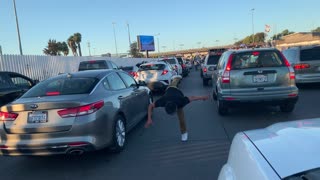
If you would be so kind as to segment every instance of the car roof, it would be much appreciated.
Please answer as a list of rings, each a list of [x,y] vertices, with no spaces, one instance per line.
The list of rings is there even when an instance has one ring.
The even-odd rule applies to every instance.
[[[142,64],[143,65],[147,65],[158,64],[162,64],[166,65],[166,63],[162,61],[152,61],[154,62],[150,62]]]

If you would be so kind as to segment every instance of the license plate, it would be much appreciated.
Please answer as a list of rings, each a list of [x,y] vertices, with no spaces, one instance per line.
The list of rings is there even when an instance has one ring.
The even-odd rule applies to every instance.
[[[257,75],[253,76],[253,82],[255,83],[259,83],[268,82],[268,76],[264,75]]]
[[[28,114],[28,123],[44,123],[48,122],[47,116],[47,112],[45,112],[39,111],[41,112],[36,111],[38,112],[33,112]]]

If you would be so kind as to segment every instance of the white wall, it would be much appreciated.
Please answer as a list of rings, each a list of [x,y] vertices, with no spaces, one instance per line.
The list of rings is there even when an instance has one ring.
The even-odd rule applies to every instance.
[[[105,59],[110,60],[114,62],[119,66],[127,66],[134,65],[140,62],[145,61],[152,61],[157,59],[143,58],[121,58],[99,57],[84,56],[80,57],[68,56],[67,57],[63,56],[48,56],[26,55],[2,55],[0,58],[0,71],[8,71],[17,72],[27,76],[34,79],[43,80],[57,75],[60,73],[77,72],[80,61],[93,60],[100,60]]]

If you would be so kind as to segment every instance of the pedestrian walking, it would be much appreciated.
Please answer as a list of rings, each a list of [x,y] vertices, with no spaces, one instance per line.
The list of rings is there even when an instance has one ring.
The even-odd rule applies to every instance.
[[[152,116],[152,112],[154,108],[163,107],[164,107],[167,114],[172,115],[176,113],[178,117],[181,134],[181,141],[187,141],[188,139],[188,134],[185,119],[183,108],[188,104],[193,101],[202,100],[208,100],[210,96],[194,96],[186,97],[178,87],[177,87],[181,79],[182,78],[178,77],[173,79],[170,85],[166,90],[165,94],[159,99],[153,103],[149,105],[148,112],[148,119],[145,125],[146,129],[147,128],[153,123]]]

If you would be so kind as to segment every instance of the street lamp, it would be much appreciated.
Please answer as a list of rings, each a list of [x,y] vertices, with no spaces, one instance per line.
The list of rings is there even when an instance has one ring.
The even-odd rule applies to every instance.
[[[90,42],[88,40],[87,44],[89,52],[89,56],[91,56],[91,49]]]
[[[252,29],[253,39],[252,37],[253,41],[253,45],[255,43],[254,30],[254,10],[256,9],[253,8],[251,9],[252,13]]]
[[[19,27],[18,21],[18,17],[16,9],[16,5],[15,0],[13,0],[14,9],[16,21],[16,25],[18,37],[19,45],[20,55],[23,55],[21,41]]]
[[[126,25],[127,24],[128,33],[129,43],[129,49],[131,45],[130,29],[129,24],[127,21]]]
[[[115,46],[116,50],[116,55],[118,58],[118,55],[117,42],[116,38],[115,25],[117,23],[113,22],[112,22],[114,35]]]

